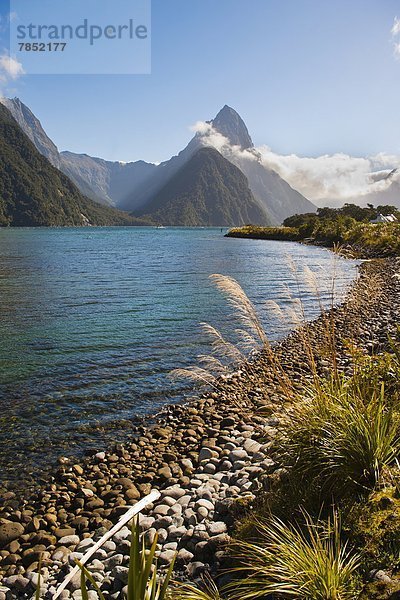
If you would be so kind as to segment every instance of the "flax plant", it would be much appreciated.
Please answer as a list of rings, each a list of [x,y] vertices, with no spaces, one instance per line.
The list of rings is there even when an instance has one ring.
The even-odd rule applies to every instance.
[[[175,560],[173,560],[167,572],[163,576],[158,572],[156,554],[158,540],[156,535],[149,550],[145,548],[144,536],[140,539],[139,525],[136,518],[132,522],[130,554],[128,578],[128,588],[126,600],[167,600],[168,596],[168,588],[172,574]],[[103,593],[94,579],[86,567],[77,561],[77,563],[81,570],[81,591],[83,600],[88,600],[87,580],[91,583],[100,600],[105,600]]]

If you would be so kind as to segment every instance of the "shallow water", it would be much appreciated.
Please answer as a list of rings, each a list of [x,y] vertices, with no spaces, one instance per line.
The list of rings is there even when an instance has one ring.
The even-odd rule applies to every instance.
[[[269,336],[274,339],[288,332],[290,324],[274,320],[266,306],[268,298],[289,305],[286,287],[297,296],[299,286],[308,319],[319,315],[319,304],[311,287],[302,280],[296,281],[286,259],[289,254],[301,272],[305,264],[317,272],[322,301],[328,306],[331,301],[331,281],[335,270],[336,300],[340,298],[356,274],[356,262],[335,258],[328,250],[291,243],[224,238],[221,229],[147,228],[49,228],[45,229],[0,229],[0,484],[24,482],[31,476],[35,482],[60,454],[81,453],[90,448],[101,448],[110,441],[121,440],[121,433],[136,415],[148,414],[167,402],[178,401],[185,392],[183,385],[169,380],[167,376],[171,369],[193,363],[197,354],[206,352],[209,342],[200,333],[199,322],[208,321],[228,335],[237,326],[225,301],[208,280],[211,273],[221,273],[235,277],[255,304]]]

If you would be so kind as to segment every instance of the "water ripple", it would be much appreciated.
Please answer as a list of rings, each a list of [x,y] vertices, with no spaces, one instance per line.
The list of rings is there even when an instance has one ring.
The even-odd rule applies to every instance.
[[[62,453],[80,453],[89,447],[100,447],[119,438],[136,414],[146,414],[160,407],[163,403],[179,400],[188,389],[166,378],[171,369],[193,362],[198,354],[207,351],[207,342],[200,335],[198,322],[209,321],[228,334],[236,326],[224,301],[207,278],[212,273],[222,273],[236,277],[257,308],[271,339],[287,334],[289,324],[273,322],[266,308],[266,300],[273,299],[282,305],[290,303],[286,289],[297,294],[297,284],[285,258],[288,253],[300,269],[306,264],[319,273],[321,301],[329,306],[331,280],[335,268],[338,299],[355,276],[355,262],[338,259],[334,268],[332,254],[326,250],[289,243],[225,239],[219,229],[179,229],[128,228],[52,229],[0,229],[0,476],[3,483],[20,481],[29,476],[35,480]],[[300,281],[300,289],[308,319],[319,315],[319,304],[306,284]]]

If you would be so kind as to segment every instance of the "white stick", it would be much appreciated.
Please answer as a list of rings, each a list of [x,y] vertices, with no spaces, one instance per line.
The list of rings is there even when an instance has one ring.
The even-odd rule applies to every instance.
[[[153,490],[152,492],[126,511],[114,527],[110,530],[93,546],[87,552],[80,561],[81,565],[84,565],[99,548],[120,529],[136,515],[142,511],[146,506],[159,498],[161,494],[158,490]],[[80,567],[77,565],[68,575],[59,587],[52,599],[55,600],[66,587],[76,574],[80,571]]]

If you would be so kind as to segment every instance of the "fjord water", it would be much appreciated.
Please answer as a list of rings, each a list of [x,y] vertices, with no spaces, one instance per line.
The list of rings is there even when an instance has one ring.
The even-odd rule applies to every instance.
[[[306,265],[317,272],[322,301],[328,306],[331,301],[331,283],[334,275],[338,301],[356,275],[356,262],[335,258],[328,250],[291,243],[224,238],[220,229],[150,228],[76,228],[0,229],[0,484],[39,481],[42,471],[53,465],[60,454],[79,454],[91,449],[101,449],[113,441],[125,441],[135,416],[154,412],[167,402],[179,401],[190,389],[167,378],[170,369],[195,363],[195,357],[209,349],[209,342],[201,334],[198,323],[208,321],[228,335],[237,326],[226,303],[210,282],[209,274],[221,273],[237,279],[256,306],[269,336],[274,339],[288,332],[291,324],[273,321],[265,303],[271,299],[283,304],[290,302],[287,289],[297,296],[299,284],[308,319],[319,315],[320,307],[314,292],[301,277],[297,283],[286,258],[289,254],[300,271]]]

